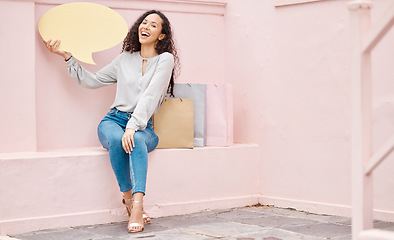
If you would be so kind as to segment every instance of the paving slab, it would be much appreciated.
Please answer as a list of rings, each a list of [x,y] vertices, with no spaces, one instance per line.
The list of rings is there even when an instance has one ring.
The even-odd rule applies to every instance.
[[[43,231],[39,231],[31,233],[24,234],[16,236],[17,239],[32,240],[78,240],[95,239],[99,239],[103,237],[102,235],[86,232],[77,229],[67,228],[68,229],[47,230]]]
[[[351,240],[351,219],[343,217],[308,213],[291,209],[284,209],[267,206],[246,207],[202,212],[177,216],[154,218],[151,224],[146,224],[143,232],[139,233],[128,233],[126,229],[127,222],[82,226],[50,230],[44,230],[15,235],[13,240],[17,239],[22,240],[125,240],[133,239],[176,240],[212,240],[216,239],[237,240],[321,240],[325,239],[334,240]],[[394,230],[394,223],[378,221],[374,222],[376,228],[388,230]],[[12,240],[8,237],[0,236],[0,240]]]
[[[316,214],[303,211],[298,211],[294,209],[290,208],[278,208],[267,206],[258,206],[260,207],[256,207],[244,208],[245,211],[259,212],[263,212],[265,214],[270,214],[275,216],[277,215],[294,217],[307,219],[310,220],[314,220],[324,222],[332,223],[336,223],[349,222],[349,224],[348,225],[352,224],[350,222],[351,222],[350,218],[340,216],[336,216],[323,214]]]
[[[383,230],[394,231],[394,222],[388,222],[378,221],[374,221],[374,228],[382,229]]]
[[[206,213],[202,214],[195,214],[176,216],[164,217],[155,219],[153,220],[151,225],[157,225],[168,228],[181,228],[188,227],[194,225],[204,224],[209,223],[213,223],[218,221],[219,220],[214,217],[214,213]]]
[[[283,227],[283,229],[285,229],[289,231],[307,235],[311,236],[322,237],[328,239],[335,237],[339,237],[349,235],[351,234],[351,227],[347,225],[342,225],[330,223],[318,223],[320,224],[315,224],[299,226],[291,227]]]
[[[341,236],[330,238],[328,239],[332,240],[352,240],[351,234],[347,235]]]
[[[298,218],[286,216],[273,216],[271,217],[267,217],[253,218],[242,220],[241,221],[242,223],[247,224],[251,224],[263,227],[277,228],[286,229],[290,227],[302,226],[307,225],[312,225],[319,224],[320,222],[312,220],[310,220],[302,218]]]
[[[226,240],[238,240],[242,239],[263,240],[314,240],[322,240],[326,238],[321,238],[317,237],[304,235],[280,229],[269,229],[271,230],[267,230],[259,232],[247,234],[240,234],[236,235],[231,238],[226,238]]]
[[[244,208],[234,208],[236,209],[231,209],[219,212],[213,215],[214,214],[207,216],[210,217],[217,218],[229,221],[234,221],[239,222],[251,219],[254,219],[264,217],[271,217],[276,216],[278,215],[265,211],[259,211],[257,210],[253,211],[249,211]],[[258,208],[254,208],[252,209],[256,209]]]
[[[131,239],[138,239],[142,240],[146,239],[148,240],[152,239],[153,240],[205,240],[211,238],[204,235],[196,234],[188,232],[185,232],[179,229],[172,229],[168,230],[160,231],[158,232],[142,233],[134,235],[135,234],[130,234],[128,238],[123,238],[128,240]]]
[[[252,225],[243,224],[234,222],[215,222],[215,223],[195,225],[187,228],[181,228],[182,231],[203,235],[208,237],[217,238],[223,238],[230,237],[237,234],[242,233],[253,233],[258,232],[264,230],[264,228],[258,226]]]
[[[117,223],[98,225],[88,226],[78,227],[74,228],[77,229],[94,234],[99,235],[110,237],[117,239],[119,239],[128,238],[131,234],[126,231],[128,222],[120,222],[122,223]],[[143,232],[144,234],[148,234],[148,233],[161,231],[169,229],[169,228],[160,225],[156,223],[150,223],[152,224],[147,224],[143,227],[145,228]]]

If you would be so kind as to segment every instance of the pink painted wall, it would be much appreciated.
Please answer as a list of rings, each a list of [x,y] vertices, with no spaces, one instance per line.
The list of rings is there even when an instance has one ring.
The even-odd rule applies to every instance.
[[[32,151],[36,150],[36,142],[35,95],[35,88],[34,77],[35,73],[34,64],[35,57],[34,46],[34,3],[28,3],[5,1],[0,1],[0,51],[2,56],[0,59],[0,104],[1,108],[0,115],[1,122],[0,127],[1,142],[0,147],[0,152],[15,151]]]
[[[41,38],[36,29],[36,77],[37,111],[37,149],[44,150],[61,148],[90,147],[99,145],[96,134],[96,128],[99,122],[108,110],[114,98],[115,88],[113,86],[96,90],[84,89],[79,86],[67,75],[64,61],[59,57],[49,53],[41,42]],[[191,14],[169,12],[167,14],[173,26],[181,61],[181,75],[177,81],[181,82],[204,83],[224,81],[224,24],[223,16]],[[98,66],[84,64],[89,70],[96,71],[107,64],[121,52],[121,44],[115,47],[105,51],[93,54]],[[130,10],[125,7],[116,9],[130,25],[145,11]],[[35,10],[35,16],[36,26],[42,14],[54,5],[37,4]],[[216,54],[210,56],[213,48]],[[152,8],[156,7],[153,3]]]
[[[131,24],[144,8],[164,8],[173,25],[182,63],[182,73],[177,82],[229,82],[234,84],[235,123],[235,141],[239,143],[259,143],[258,153],[260,161],[259,178],[259,192],[262,203],[301,208],[334,214],[347,214],[351,204],[350,191],[350,109],[349,17],[346,1],[328,1],[275,8],[272,1],[251,0],[247,1],[227,0],[225,17],[218,14],[224,6],[192,5],[158,1],[97,1],[98,2],[113,7]],[[83,89],[67,76],[63,59],[46,51],[37,32],[36,25],[41,15],[49,8],[68,1],[6,1],[0,0],[0,15],[1,83],[0,92],[1,118],[0,153],[11,152],[42,151],[99,146],[96,135],[96,126],[111,104],[114,96],[114,87],[95,90]],[[394,93],[393,46],[394,34],[393,29],[373,53],[374,101],[374,146],[375,150],[394,133]],[[393,156],[376,171],[375,190],[375,207],[380,210],[378,215],[394,219],[393,191],[394,181],[391,174],[394,167]],[[121,51],[120,46],[94,55],[97,66],[85,65],[93,71],[110,62]],[[391,0],[376,1],[372,14],[375,23]]]
[[[328,1],[273,8],[273,1],[246,1],[228,0],[226,18],[226,79],[234,84],[235,94],[235,139],[239,142],[255,142],[259,144],[261,152],[261,176],[260,191],[266,203],[280,202],[284,205],[302,207],[306,205],[317,205],[310,208],[330,209],[336,213],[350,212],[351,198],[350,154],[351,92],[349,44],[349,13],[347,7],[348,1]],[[394,87],[393,83],[394,71],[391,65],[394,61],[394,29],[373,53],[374,100],[375,104],[374,141],[375,149],[394,133],[393,105]],[[375,207],[385,214],[393,213],[394,207],[393,179],[394,157],[390,157],[376,172],[375,189]],[[377,21],[391,1],[374,1],[373,22]]]
[[[373,130],[374,132],[373,145],[375,151],[389,139],[394,135],[394,69],[392,65],[394,61],[394,49],[393,45],[394,39],[394,29],[391,29],[387,36],[380,43],[372,53],[373,85],[373,103],[374,113],[373,120],[374,126]],[[394,154],[391,154],[376,170],[374,173],[374,185],[375,193],[374,197],[375,205],[381,209],[394,210],[393,202],[394,196],[392,189],[394,189],[394,180],[393,176],[394,162]],[[393,2],[389,0],[386,0],[374,3],[373,15],[372,19],[374,24],[379,21],[379,17],[385,13],[389,5]]]
[[[2,35],[0,42],[2,55],[1,62],[1,72],[2,86],[0,90],[2,124],[0,125],[1,139],[0,152],[38,151],[63,148],[90,147],[99,146],[96,134],[96,126],[108,110],[114,98],[115,86],[95,90],[85,89],[78,86],[66,73],[66,66],[61,57],[49,53],[44,46],[37,29],[37,25],[40,18],[47,10],[59,4],[73,2],[68,0],[47,1],[43,0],[31,1],[6,1],[0,0],[0,7],[1,19],[0,28]],[[112,7],[122,15],[130,26],[144,10],[134,9],[164,9],[172,23],[181,61],[182,73],[177,82],[207,83],[212,82],[224,82],[225,61],[223,3],[213,4],[196,3],[188,4],[152,0],[150,1],[119,1],[114,3],[110,1],[91,1]],[[85,65],[90,71],[96,71],[107,64],[121,52],[121,44],[115,47],[105,51],[93,54],[97,65]]]

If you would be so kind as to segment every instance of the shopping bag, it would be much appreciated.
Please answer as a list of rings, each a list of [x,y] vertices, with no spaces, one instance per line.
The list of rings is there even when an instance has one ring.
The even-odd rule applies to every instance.
[[[207,84],[207,145],[212,146],[228,146],[233,144],[233,99],[232,84]]]
[[[202,147],[206,146],[206,84],[201,84],[179,83],[175,83],[174,88],[174,93],[175,97],[180,98],[192,98],[194,103],[194,147]]]
[[[171,98],[166,98],[158,111],[153,118],[154,131],[158,135],[159,139],[159,143],[157,148],[193,148],[194,144],[193,117],[193,99]]]

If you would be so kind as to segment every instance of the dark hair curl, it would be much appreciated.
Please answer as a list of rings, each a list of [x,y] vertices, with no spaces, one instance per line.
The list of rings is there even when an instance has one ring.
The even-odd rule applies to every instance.
[[[165,35],[164,39],[158,41],[155,47],[157,54],[161,54],[165,52],[169,52],[174,56],[175,64],[167,91],[171,96],[174,96],[173,92],[174,82],[175,77],[179,74],[179,60],[173,37],[172,29],[170,23],[168,19],[162,12],[155,10],[150,10],[143,14],[138,18],[130,29],[123,43],[122,52],[129,52],[133,53],[141,50],[141,44],[139,41],[139,36],[138,29],[140,25],[147,16],[151,14],[155,14],[159,15],[162,20],[162,29],[161,33]]]

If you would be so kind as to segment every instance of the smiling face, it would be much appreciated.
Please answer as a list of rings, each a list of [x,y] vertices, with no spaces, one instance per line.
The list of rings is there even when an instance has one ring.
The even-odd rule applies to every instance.
[[[150,14],[143,20],[138,29],[139,41],[142,45],[146,45],[155,44],[160,40],[164,39],[165,35],[166,34],[162,34],[162,20],[158,14]]]

